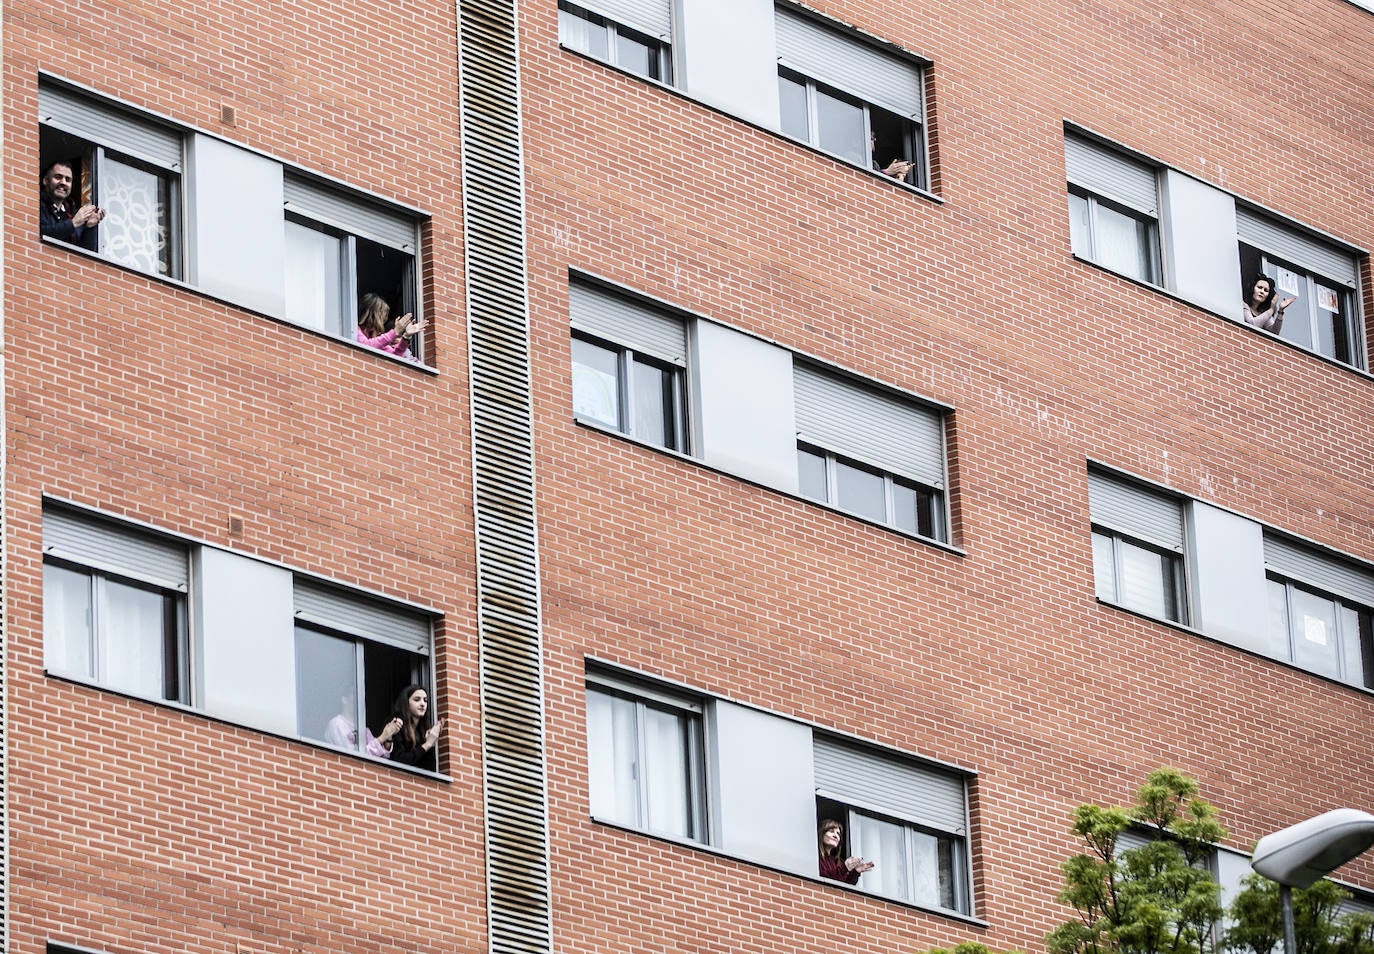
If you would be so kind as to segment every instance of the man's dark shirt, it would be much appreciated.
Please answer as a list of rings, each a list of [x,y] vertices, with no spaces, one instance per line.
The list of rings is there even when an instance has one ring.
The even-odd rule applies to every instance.
[[[76,226],[71,222],[72,212],[66,202],[53,202],[45,196],[40,196],[40,232],[44,236],[84,247],[90,248],[94,237],[94,229]]]

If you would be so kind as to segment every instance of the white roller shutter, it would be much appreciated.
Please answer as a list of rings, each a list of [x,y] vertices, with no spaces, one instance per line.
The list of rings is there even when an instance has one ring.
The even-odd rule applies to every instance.
[[[1066,170],[1068,181],[1090,192],[1151,216],[1157,216],[1159,207],[1156,171],[1153,167],[1079,136],[1068,134],[1065,139]]]
[[[40,84],[38,99],[40,124],[56,128],[96,144],[169,170],[181,171],[183,158],[181,131],[149,118],[80,95],[65,88]]]
[[[186,546],[179,542],[155,536],[137,529],[69,510],[44,507],[42,537],[45,554],[97,570],[165,588],[185,592],[188,587],[188,559]]]
[[[908,821],[933,830],[963,836],[967,831],[967,816],[965,780],[956,774],[817,734],[814,738],[814,761],[817,793],[857,808]]]
[[[1374,573],[1357,565],[1297,544],[1267,532],[1264,538],[1264,561],[1267,569],[1295,582],[1308,584],[1325,592],[1370,608],[1374,608]]]
[[[1265,251],[1325,278],[1351,288],[1358,287],[1358,264],[1354,255],[1335,246],[1288,227],[1239,205],[1236,210],[1238,239],[1244,243]]]
[[[288,171],[282,184],[286,209],[340,230],[413,254],[417,246],[417,223],[410,214],[385,208],[374,200],[350,196]]]
[[[945,483],[943,417],[916,404],[846,380],[799,362],[794,365],[794,387],[799,440],[933,488],[943,488]]]
[[[685,367],[687,350],[686,329],[682,320],[586,284],[574,282],[570,287],[570,310],[572,327],[629,349],[681,367]]]
[[[922,68],[914,62],[876,48],[859,39],[825,27],[814,20],[779,6],[776,10],[777,49],[780,63],[809,77],[894,113],[921,121],[924,115]]]
[[[410,652],[426,655],[430,654],[431,632],[429,619],[419,613],[403,610],[340,588],[327,586],[312,580],[296,577],[293,586],[295,619],[396,647]]]
[[[669,0],[592,0],[585,2],[579,1],[578,5],[589,11],[630,27],[653,38],[670,39],[672,31],[671,5]]]
[[[1088,486],[1091,518],[1094,523],[1174,552],[1182,552],[1184,544],[1183,510],[1178,500],[1136,484],[1111,478],[1091,471],[1088,475]]]

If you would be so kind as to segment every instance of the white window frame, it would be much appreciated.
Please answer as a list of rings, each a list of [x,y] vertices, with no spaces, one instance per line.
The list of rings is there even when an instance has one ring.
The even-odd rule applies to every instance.
[[[1130,545],[1152,553],[1167,562],[1168,569],[1161,578],[1161,585],[1174,593],[1173,616],[1166,611],[1165,620],[1187,626],[1192,614],[1187,582],[1186,512],[1181,499],[1091,468],[1088,474],[1089,506],[1091,521],[1095,590],[1103,601],[1131,611],[1151,615],[1147,609],[1129,604],[1122,595],[1125,580],[1124,545]],[[1104,597],[1104,581],[1096,579],[1098,538],[1110,542],[1112,562],[1111,599]]]

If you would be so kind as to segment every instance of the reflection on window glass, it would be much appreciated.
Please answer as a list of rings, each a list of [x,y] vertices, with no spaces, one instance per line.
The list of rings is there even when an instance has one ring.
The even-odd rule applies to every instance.
[[[297,732],[301,736],[353,751],[359,749],[357,663],[355,645],[350,641],[297,625],[295,633],[297,698]]]
[[[1103,266],[1143,281],[1153,281],[1149,250],[1149,232],[1146,224],[1135,218],[1098,203],[1096,211],[1096,260]]]
[[[822,149],[836,154],[850,162],[867,167],[871,165],[868,142],[866,142],[864,112],[859,106],[818,89],[816,93],[817,107],[818,144]]]
[[[597,817],[632,826],[639,825],[638,744],[635,728],[635,702],[599,692],[589,692],[587,699],[588,712],[589,780],[591,814]]]
[[[632,372],[634,391],[633,403],[635,436],[656,445],[676,449],[677,442],[674,430],[674,397],[672,391],[674,376],[667,370],[636,360],[633,365]]]
[[[1086,198],[1070,192],[1069,201],[1072,251],[1076,256],[1092,259],[1092,240],[1090,218],[1090,207]]]
[[[617,47],[616,64],[622,68],[655,79],[659,78],[659,61],[657,50],[623,31],[619,31],[616,41]]]
[[[104,580],[105,598],[101,608],[100,677],[102,683],[116,689],[150,697],[163,697],[166,673],[164,653],[173,634],[167,632],[167,599],[158,592],[109,580]]]
[[[341,241],[337,237],[291,220],[286,220],[286,272],[285,317],[293,323],[338,335],[345,333],[341,304]]]
[[[802,140],[810,140],[806,85],[780,73],[779,80],[781,130],[785,135]]]
[[[1290,591],[1292,611],[1290,618],[1293,626],[1292,641],[1294,648],[1294,662],[1303,668],[1328,676],[1339,676],[1338,633],[1336,627],[1336,605],[1333,601],[1293,587]]]
[[[620,428],[619,393],[619,355],[614,351],[575,337],[572,342],[573,414],[594,420],[615,428]]]
[[[828,492],[826,472],[826,460],[824,456],[799,447],[799,489],[801,494],[819,501],[828,501]]]
[[[1112,537],[1094,531],[1092,537],[1095,581],[1097,598],[1109,602],[1117,602],[1116,589],[1114,547]]]
[[[879,522],[885,522],[887,517],[884,480],[881,475],[853,466],[842,461],[836,461],[836,474],[837,502],[841,508]]]
[[[584,15],[571,10],[560,8],[559,14],[560,36],[560,44],[601,59],[609,59],[608,31],[603,21],[588,14]]]
[[[647,824],[650,829],[682,837],[690,836],[690,817],[688,763],[690,750],[687,724],[678,714],[645,705],[644,710],[644,732],[645,772],[648,794]]]
[[[1121,601],[1124,605],[1143,613],[1163,618],[1173,618],[1174,612],[1172,594],[1172,564],[1170,559],[1159,553],[1123,540],[1119,541],[1122,578],[1119,582]]]
[[[100,167],[99,199],[107,214],[98,231],[102,253],[127,266],[150,273],[171,274],[171,199],[169,183],[159,175],[107,156]]]
[[[53,671],[93,678],[92,579],[89,575],[53,565],[44,565],[44,633],[46,666]]]

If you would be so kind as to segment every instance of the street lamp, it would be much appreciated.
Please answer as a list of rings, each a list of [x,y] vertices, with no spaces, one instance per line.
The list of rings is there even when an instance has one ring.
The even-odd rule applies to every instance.
[[[1254,871],[1279,884],[1285,943],[1285,954],[1297,954],[1291,888],[1307,888],[1323,877],[1374,846],[1374,814],[1347,808],[1333,810],[1263,837],[1255,846],[1251,866]]]

